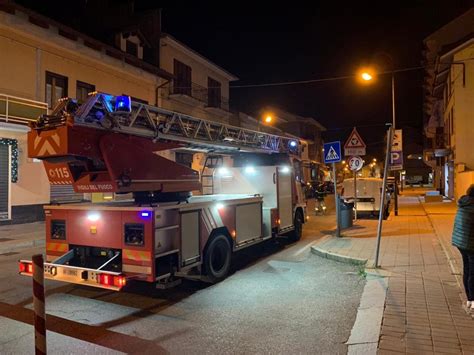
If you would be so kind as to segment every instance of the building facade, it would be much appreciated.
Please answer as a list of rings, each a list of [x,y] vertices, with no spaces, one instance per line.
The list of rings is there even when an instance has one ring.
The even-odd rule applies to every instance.
[[[474,64],[472,60],[474,56],[474,8],[446,25],[425,39],[424,43],[425,49],[424,53],[426,66],[424,92],[425,131],[426,141],[424,155],[424,161],[433,168],[434,176],[434,183],[441,193],[450,198],[459,198],[474,181],[474,153],[470,142],[474,134],[473,116],[474,102]]]
[[[302,174],[305,182],[320,181],[324,174],[323,170],[324,166],[322,133],[326,130],[324,126],[319,123],[316,119],[309,117],[304,117],[284,110],[273,106],[268,106],[262,109],[261,115],[264,116],[270,115],[273,119],[272,125],[286,134],[301,138],[305,141],[305,147],[302,152],[303,164]]]
[[[41,162],[27,158],[26,136],[29,129],[28,122],[51,109],[59,98],[66,97],[76,98],[80,102],[87,98],[88,92],[97,91],[117,95],[129,95],[135,100],[206,119],[227,122],[229,118],[229,82],[238,79],[170,36],[161,34],[159,10],[148,12],[142,16],[131,9],[114,8],[118,15],[101,21],[106,35],[94,37],[10,1],[2,1],[0,5],[0,65],[5,69],[0,72],[0,224],[31,222],[42,218],[42,206],[52,200],[64,201],[92,197],[74,193],[71,186],[64,186],[51,188]],[[185,153],[173,152],[169,158],[187,165],[193,163],[193,156]],[[110,13],[101,8],[97,12],[89,11],[91,21],[100,13]]]

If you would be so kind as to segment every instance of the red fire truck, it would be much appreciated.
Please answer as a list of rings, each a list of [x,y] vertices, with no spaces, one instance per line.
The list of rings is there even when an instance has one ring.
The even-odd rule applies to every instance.
[[[228,275],[233,252],[281,235],[297,240],[301,237],[305,214],[299,159],[303,143],[293,137],[279,136],[205,120],[131,101],[129,97],[94,93],[81,106],[71,99],[62,99],[50,115],[44,115],[32,126],[28,136],[28,150],[30,158],[42,159],[51,184],[60,185],[72,184],[77,193],[104,193],[131,198],[95,203],[45,205],[46,249],[45,278],[119,291],[130,279],[151,282],[163,288],[177,284],[183,278],[199,279],[216,283]],[[174,151],[186,151],[202,154],[206,157],[199,172],[162,156]],[[19,260],[20,274],[31,276],[31,261]]]

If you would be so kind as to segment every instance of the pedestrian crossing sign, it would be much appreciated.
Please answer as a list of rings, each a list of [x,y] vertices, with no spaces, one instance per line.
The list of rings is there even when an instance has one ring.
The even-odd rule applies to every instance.
[[[333,163],[340,162],[341,160],[341,146],[340,141],[333,141],[335,142],[325,143],[324,146],[324,162],[327,163]]]

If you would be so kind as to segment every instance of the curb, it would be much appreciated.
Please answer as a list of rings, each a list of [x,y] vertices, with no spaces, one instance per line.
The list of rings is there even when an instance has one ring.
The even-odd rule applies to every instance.
[[[17,251],[22,249],[41,246],[45,246],[45,239],[36,239],[34,240],[24,241],[16,243],[11,243],[13,244],[9,245],[0,246],[0,254],[5,253]]]
[[[319,257],[325,258],[343,263],[354,265],[359,265],[366,266],[368,262],[368,259],[364,259],[352,257],[350,257],[338,254],[329,252],[323,249],[313,246],[311,248],[311,252],[316,255],[321,256]]]

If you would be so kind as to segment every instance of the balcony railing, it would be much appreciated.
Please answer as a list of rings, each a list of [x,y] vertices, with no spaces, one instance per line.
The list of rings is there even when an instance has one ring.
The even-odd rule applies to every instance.
[[[207,107],[214,108],[219,108],[226,111],[229,111],[229,102],[228,98],[222,96],[214,95],[213,94],[209,95],[210,91],[212,94],[212,88],[211,90],[195,83],[185,84],[172,81],[169,87],[169,95],[183,95],[194,99],[202,103]]]
[[[46,114],[48,107],[47,103],[36,101],[14,96],[3,94],[0,93],[0,122],[13,123],[26,125],[30,122],[36,121],[41,114]]]

